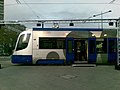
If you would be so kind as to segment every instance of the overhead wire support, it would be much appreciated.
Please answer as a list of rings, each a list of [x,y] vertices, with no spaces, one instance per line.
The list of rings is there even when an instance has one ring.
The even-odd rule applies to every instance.
[[[48,5],[55,5],[53,4],[62,5],[66,4],[69,5],[77,5],[81,4],[85,5],[89,5],[92,4],[90,5],[98,4],[102,4],[100,5],[107,4],[112,4],[110,3],[70,3],[58,2],[45,3],[38,3],[40,2],[36,3],[31,3],[27,2],[29,3],[23,2],[25,3],[20,3],[22,4],[26,4],[31,5],[29,4],[34,5],[41,5],[39,4]],[[7,4],[4,6],[11,6],[16,5],[18,4]]]
[[[107,3],[78,3],[80,2],[76,3],[70,3],[60,2],[56,2],[44,3],[38,3],[40,2],[36,3],[26,3],[28,4],[109,4]],[[26,4],[25,2],[21,4]]]
[[[0,23],[4,24],[9,23],[13,23],[11,24],[18,23],[16,24],[23,23],[39,23],[37,22],[42,23],[48,23],[59,22],[63,23],[61,22],[69,22],[74,21],[75,22],[79,22],[83,23],[85,21],[90,23],[94,22],[93,23],[97,22],[97,23],[101,22],[101,19],[54,19],[56,20],[52,19],[45,20],[41,20],[37,19],[39,20],[0,20]],[[119,20],[117,19],[102,19],[104,23],[105,22],[106,23],[112,21],[110,22],[115,22]]]
[[[99,14],[93,15],[93,17],[94,17],[105,14],[113,11],[109,10],[109,11],[103,12],[102,12]]]

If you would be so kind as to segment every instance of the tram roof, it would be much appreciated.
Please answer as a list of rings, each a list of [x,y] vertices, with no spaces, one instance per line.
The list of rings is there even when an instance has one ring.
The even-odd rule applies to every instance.
[[[103,29],[105,28],[101,29],[103,28],[33,28],[33,31],[96,31],[109,30],[107,29]]]

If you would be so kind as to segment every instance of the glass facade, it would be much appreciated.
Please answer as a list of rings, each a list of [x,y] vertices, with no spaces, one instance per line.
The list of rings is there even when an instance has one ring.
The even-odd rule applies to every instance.
[[[4,0],[0,0],[0,20],[4,20]]]

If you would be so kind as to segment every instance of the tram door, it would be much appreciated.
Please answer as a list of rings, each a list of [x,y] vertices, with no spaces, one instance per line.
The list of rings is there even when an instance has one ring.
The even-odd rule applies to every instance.
[[[108,63],[115,63],[117,59],[117,39],[115,38],[108,38]]]
[[[66,62],[67,64],[71,64],[74,63],[74,39],[72,38],[66,38]]]
[[[85,40],[75,40],[75,48],[74,46],[75,50],[75,61],[87,61],[87,47],[85,43]]]
[[[97,56],[96,49],[96,38],[89,38],[88,41],[88,62],[91,63],[95,63],[96,61]]]

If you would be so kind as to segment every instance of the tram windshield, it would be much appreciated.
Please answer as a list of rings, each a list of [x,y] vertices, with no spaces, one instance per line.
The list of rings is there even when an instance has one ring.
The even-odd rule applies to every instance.
[[[22,34],[19,38],[17,46],[16,51],[24,49],[28,46],[29,41],[30,37],[31,34]]]

